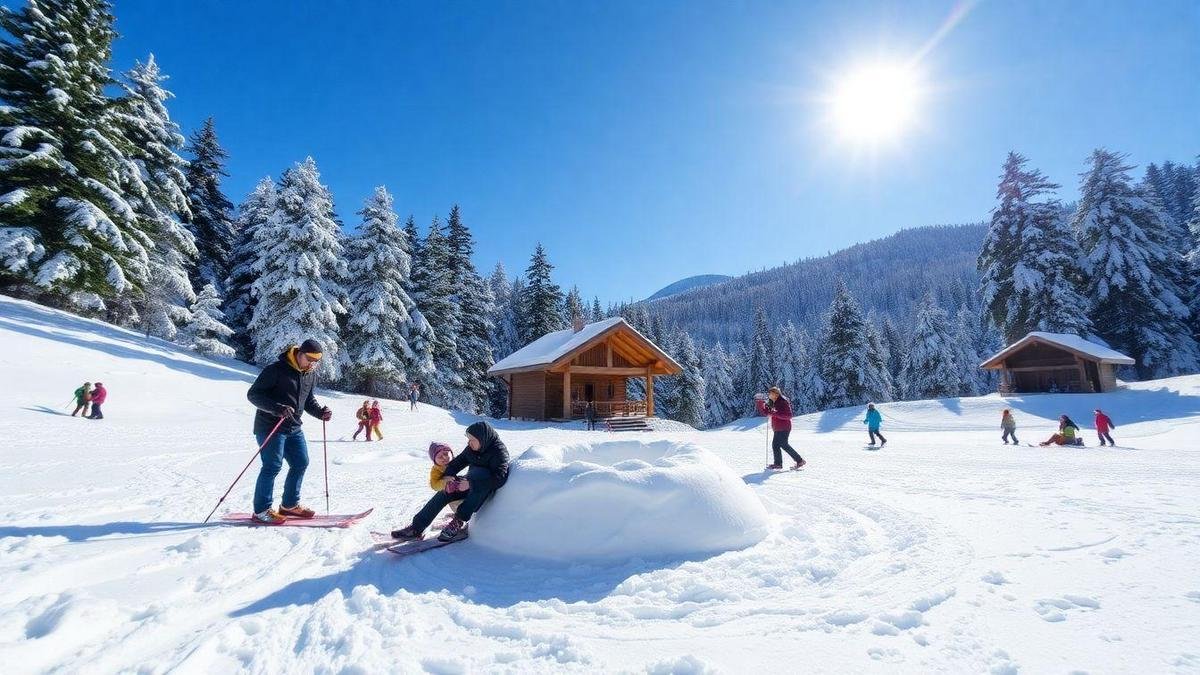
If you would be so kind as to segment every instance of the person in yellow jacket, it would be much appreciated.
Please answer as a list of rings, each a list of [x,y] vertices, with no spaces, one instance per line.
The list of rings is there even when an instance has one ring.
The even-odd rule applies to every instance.
[[[435,441],[430,444],[428,452],[433,464],[430,470],[430,486],[433,491],[446,491],[450,493],[458,491],[466,491],[457,489],[459,478],[445,476],[446,468],[454,457],[453,449],[447,444]],[[462,501],[461,499],[448,504],[449,509],[452,513]],[[449,485],[450,489],[446,490]]]
[[[369,425],[368,436],[368,440],[371,431],[373,430],[379,440],[383,439],[382,433],[380,427],[382,420],[382,412],[378,400],[374,400],[368,414],[368,421]]]
[[[358,427],[353,435],[353,439],[357,440],[359,433],[366,429],[366,440],[371,442],[372,429],[370,423],[370,401],[364,401],[362,406],[356,412],[356,418],[358,421]]]

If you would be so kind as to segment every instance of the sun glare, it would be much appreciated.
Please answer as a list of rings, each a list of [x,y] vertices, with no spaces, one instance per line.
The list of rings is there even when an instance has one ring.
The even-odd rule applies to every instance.
[[[896,139],[911,126],[916,116],[919,103],[921,86],[918,76],[911,68],[902,65],[874,64],[853,70],[839,80],[831,97],[831,117],[842,138],[852,142],[873,144]]]

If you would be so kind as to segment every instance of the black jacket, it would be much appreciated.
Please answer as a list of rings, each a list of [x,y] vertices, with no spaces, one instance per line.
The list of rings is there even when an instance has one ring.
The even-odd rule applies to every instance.
[[[507,480],[509,465],[509,457],[506,447],[492,426],[484,421],[472,423],[466,432],[480,441],[480,448],[478,452],[471,450],[469,446],[447,465],[444,476],[453,476],[465,468],[472,466],[486,468],[491,474],[496,483],[495,488],[501,487]]]
[[[302,373],[290,364],[289,353],[297,348],[293,347],[280,355],[279,360],[263,369],[246,394],[248,399],[258,410],[254,422],[254,434],[271,432],[280,416],[280,408],[284,405],[291,406],[295,413],[280,426],[280,432],[291,432],[302,428],[302,411],[319,418],[323,409],[313,395],[316,380],[315,371]]]

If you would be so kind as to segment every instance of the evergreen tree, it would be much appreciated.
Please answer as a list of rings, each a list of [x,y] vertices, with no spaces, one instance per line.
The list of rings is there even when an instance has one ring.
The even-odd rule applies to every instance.
[[[195,238],[198,251],[197,264],[193,272],[193,285],[213,284],[219,292],[232,270],[232,251],[238,239],[238,232],[233,216],[233,205],[221,190],[221,179],[228,176],[224,167],[228,155],[218,142],[213,118],[209,117],[191,137],[187,150],[192,158],[186,170],[187,198],[191,214],[187,226]]]
[[[413,298],[425,318],[433,328],[435,337],[432,347],[432,356],[435,369],[426,385],[430,398],[435,404],[456,410],[468,410],[473,401],[465,390],[462,375],[464,368],[458,349],[461,321],[451,269],[451,248],[442,231],[440,220],[435,216],[419,249],[420,257],[412,275],[414,291]]]
[[[357,236],[348,241],[346,249],[350,279],[348,293],[353,310],[348,318],[345,345],[352,376],[362,382],[365,392],[371,395],[402,394],[401,385],[409,379],[409,367],[417,358],[407,340],[413,329],[410,311],[416,306],[404,289],[408,284],[411,265],[404,234],[397,225],[398,219],[393,207],[393,199],[384,186],[378,186],[359,213],[362,217]]]
[[[874,331],[868,326],[858,303],[849,292],[844,283],[839,279],[835,287],[834,299],[825,317],[818,368],[824,385],[823,409],[863,404],[869,401],[884,402],[891,400],[891,384],[881,353],[877,352],[871,336]]]
[[[1015,153],[1009,153],[998,192],[999,203],[993,213],[990,227],[978,260],[978,266],[981,277],[980,294],[993,322],[1002,328],[1006,341],[1011,343],[1036,330],[1085,335],[1090,332],[1090,323],[1086,315],[1087,306],[1080,294],[1081,272],[1076,261],[1074,238],[1064,222],[1060,202],[1047,196],[1059,187],[1050,182],[1037,170],[1024,170],[1027,159]]]
[[[563,320],[566,325],[573,326],[577,319],[587,323],[588,321],[580,292],[577,286],[573,286],[564,299],[563,310]]]
[[[887,367],[893,383],[893,398],[899,398],[903,395],[900,391],[901,376],[906,350],[904,337],[890,316],[886,316],[883,320],[881,330],[881,338],[887,353]]]
[[[195,239],[182,222],[191,216],[186,195],[188,185],[185,172],[188,163],[178,154],[184,146],[184,138],[170,117],[165,103],[172,95],[160,86],[164,79],[152,54],[145,64],[139,63],[125,74],[122,98],[116,102],[115,121],[131,144],[130,156],[139,169],[147,192],[131,197],[129,201],[144,229],[153,234],[154,245],[149,254],[151,283],[142,290],[138,302],[142,327],[146,333],[174,340],[178,327],[189,320],[188,307],[196,298],[189,275],[198,255]]]
[[[747,400],[752,400],[754,394],[765,393],[771,386],[776,386],[779,380],[778,366],[774,341],[767,324],[765,313],[760,306],[755,312],[754,331],[748,347],[749,359],[749,385],[752,390]]]
[[[1158,377],[1194,372],[1200,365],[1200,355],[1195,341],[1186,326],[1189,312],[1175,283],[1179,263],[1178,252],[1169,248],[1169,228],[1162,213],[1144,193],[1134,189],[1130,182],[1124,155],[1096,149],[1091,158],[1091,169],[1084,174],[1080,201],[1074,219],[1085,255],[1086,283],[1100,333],[1110,345],[1134,358],[1139,378]]]
[[[235,228],[238,235],[230,254],[230,273],[224,283],[227,293],[225,300],[225,323],[234,331],[230,342],[240,356],[247,361],[254,361],[254,344],[248,328],[257,300],[251,288],[262,272],[259,263],[261,255],[261,246],[257,235],[260,229],[265,228],[275,216],[278,198],[275,185],[271,177],[263,177],[241,205]]]
[[[984,390],[985,384],[980,376],[983,371],[978,367],[983,358],[979,348],[981,337],[980,314],[973,308],[964,303],[956,314],[952,344],[955,348],[954,355],[960,381],[958,396],[977,396]]]
[[[589,318],[589,322],[595,322],[603,320],[606,316],[601,306],[598,296],[594,296]]]
[[[820,350],[807,331],[800,330],[797,334],[795,343],[797,370],[797,379],[794,390],[790,393],[794,412],[798,414],[813,412],[820,409],[825,396],[825,385],[821,376],[818,358]]]
[[[206,284],[197,295],[196,299],[189,308],[189,322],[183,330],[183,343],[199,353],[210,356],[232,357],[235,353],[234,349],[224,342],[233,334],[233,330],[223,323],[224,315],[220,308],[221,300],[213,284]]]
[[[803,346],[799,342],[800,338],[798,329],[790,319],[780,330],[776,342],[776,357],[777,369],[776,384],[784,391],[787,396],[794,398],[797,392],[803,366],[801,362]]]
[[[915,319],[913,332],[905,358],[901,379],[903,396],[907,399],[933,399],[957,396],[962,388],[960,364],[956,356],[958,349],[947,313],[938,305],[931,291],[924,298]]]
[[[719,426],[736,419],[739,411],[733,379],[734,365],[731,358],[719,341],[707,352],[702,360],[703,366],[702,375],[706,385],[705,408],[705,418],[710,426]]]
[[[338,318],[347,311],[341,300],[346,294],[340,283],[347,276],[339,227],[331,217],[333,199],[321,181],[315,161],[310,157],[284,172],[278,188],[276,214],[255,232],[260,254],[256,269],[260,274],[251,287],[257,300],[249,326],[255,346],[255,360],[260,364],[272,363],[286,348],[312,337],[322,344],[325,356],[321,366],[332,380],[340,379],[344,363]]]
[[[553,266],[549,261],[544,249],[539,242],[526,271],[526,286],[522,297],[523,311],[523,322],[521,326],[521,342],[527,344],[548,333],[563,329],[566,326],[559,309],[563,301],[563,295],[560,287],[551,280]]]
[[[0,107],[0,230],[0,283],[14,291],[25,286],[47,291],[58,301],[103,310],[103,299],[142,290],[150,281],[150,254],[154,241],[126,196],[143,198],[148,194],[137,165],[128,158],[133,146],[121,133],[104,89],[113,83],[108,66],[115,32],[109,4],[102,0],[31,0],[20,10],[0,7],[0,84],[4,105]]]
[[[694,343],[686,332],[680,332],[675,345],[676,350],[673,356],[682,368],[682,372],[676,379],[672,410],[672,418],[699,429],[704,427],[706,410],[706,382],[702,374],[700,360]]]
[[[488,281],[493,300],[493,310],[492,321],[495,327],[490,336],[492,353],[496,359],[501,359],[516,351],[519,347],[517,312],[513,298],[518,297],[502,263],[497,262]],[[497,378],[490,378],[489,399],[489,415],[498,418],[508,415],[508,385]]]
[[[474,244],[472,235],[462,220],[459,208],[456,204],[452,209],[448,222],[449,267],[454,288],[454,299],[459,309],[460,331],[456,344],[459,359],[463,364],[462,378],[464,391],[469,400],[463,409],[474,413],[485,412],[488,408],[489,391],[491,384],[487,371],[494,363],[491,341],[495,328],[493,298],[490,286],[479,275],[472,259]]]

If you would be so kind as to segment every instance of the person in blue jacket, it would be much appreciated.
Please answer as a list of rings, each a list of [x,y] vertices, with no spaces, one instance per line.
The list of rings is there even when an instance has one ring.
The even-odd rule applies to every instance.
[[[881,449],[885,445],[887,441],[879,431],[882,421],[882,416],[873,403],[869,403],[865,418],[862,422],[867,425],[870,438],[870,445],[874,447],[877,436],[879,440]]]

